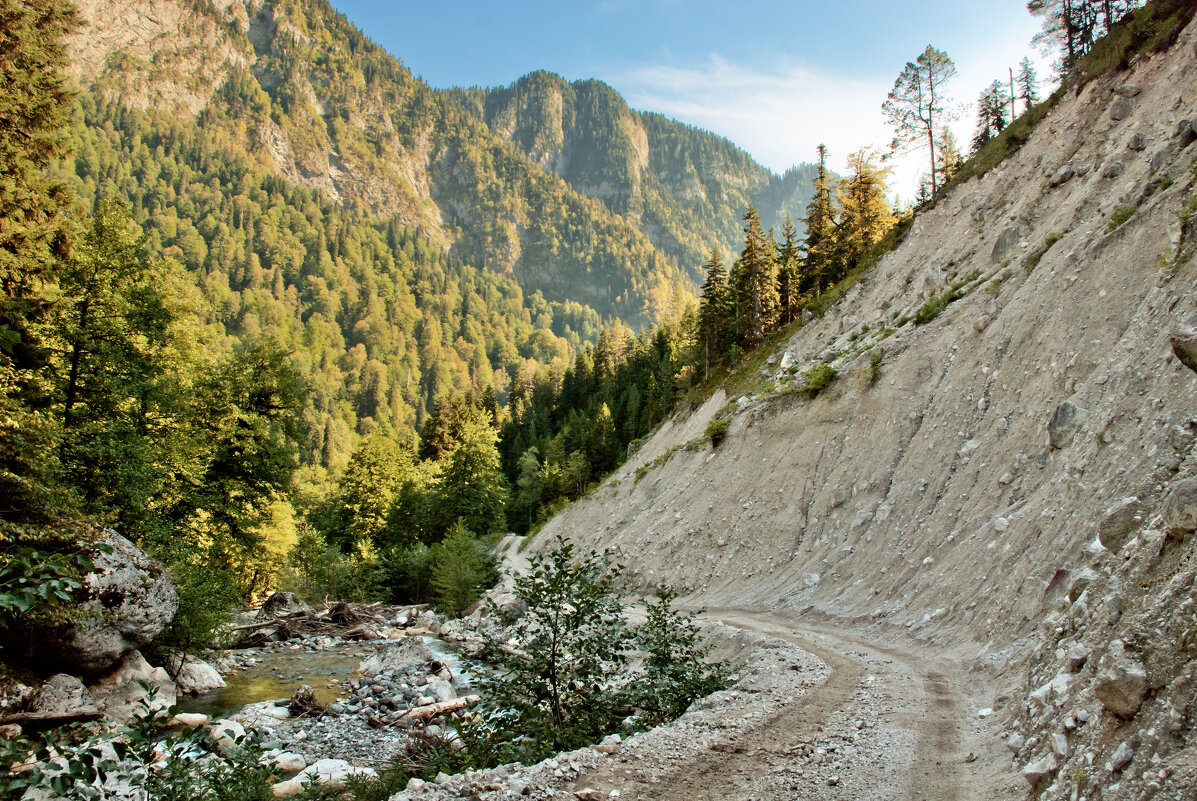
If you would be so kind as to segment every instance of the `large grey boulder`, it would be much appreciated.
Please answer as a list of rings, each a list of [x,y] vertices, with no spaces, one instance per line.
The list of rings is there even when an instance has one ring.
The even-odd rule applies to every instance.
[[[1182,540],[1188,535],[1197,530],[1197,476],[1177,482],[1165,499],[1163,511],[1163,522],[1170,535]]]
[[[1134,102],[1128,97],[1120,97],[1111,104],[1109,113],[1112,120],[1119,121],[1124,120],[1132,114],[1134,109]]]
[[[1115,639],[1110,643],[1102,660],[1095,688],[1095,694],[1106,709],[1122,718],[1131,718],[1136,714],[1146,695],[1148,687],[1145,669],[1137,656],[1126,650],[1123,641]]]
[[[111,530],[104,530],[97,543],[103,549],[92,556],[94,567],[83,579],[80,614],[74,622],[45,632],[40,643],[30,644],[34,661],[45,663],[53,659],[56,667],[72,673],[95,675],[108,670],[126,654],[147,644],[167,626],[177,611],[179,600],[176,585],[159,564],[127,539]]]
[[[1007,227],[999,236],[991,252],[991,258],[994,264],[1002,261],[1017,243],[1021,231],[1016,227]],[[1069,168],[1069,177],[1071,177],[1071,168]]]
[[[189,655],[182,657],[176,654],[172,654],[167,658],[165,666],[168,672],[173,678],[179,692],[188,693],[200,693],[225,688],[226,684],[218,671],[207,662]]]
[[[372,677],[382,673],[399,670],[431,661],[434,657],[426,643],[420,637],[409,637],[393,645],[389,645],[361,662],[358,670],[363,676]]]
[[[263,619],[283,616],[300,612],[308,613],[312,611],[309,605],[297,599],[293,592],[276,592],[267,598],[259,611],[259,618]]]
[[[152,667],[137,650],[126,654],[117,667],[99,678],[88,688],[100,710],[115,720],[128,720],[134,717],[166,710],[177,702],[177,689],[166,670],[160,667]]]
[[[96,711],[95,703],[89,691],[79,678],[66,674],[56,674],[48,679],[38,690],[29,702],[28,711],[36,715],[57,716],[67,718],[75,716],[87,716]]]

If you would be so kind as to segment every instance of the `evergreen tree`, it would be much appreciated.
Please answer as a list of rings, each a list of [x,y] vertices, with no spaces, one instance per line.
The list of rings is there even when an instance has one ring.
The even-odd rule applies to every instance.
[[[737,334],[746,347],[753,347],[763,341],[766,333],[773,329],[776,319],[778,301],[776,275],[776,247],[762,230],[759,215],[755,207],[750,205],[744,217],[745,244],[731,277],[732,290],[736,298],[737,318]]]
[[[443,540],[432,546],[430,556],[430,581],[437,608],[448,615],[459,616],[468,607],[479,599],[487,573],[486,556],[483,546],[459,519],[449,530]]]
[[[797,318],[801,298],[802,264],[797,234],[789,213],[784,220],[782,243],[778,255],[778,285],[779,325],[787,325]]]
[[[1008,123],[1007,112],[1009,100],[1005,86],[999,81],[995,81],[980,94],[977,103],[977,128],[972,145],[973,152],[977,151],[993,138],[999,135]]]
[[[873,153],[867,149],[861,149],[849,155],[850,176],[840,182],[838,189],[841,212],[841,219],[838,229],[838,245],[845,271],[855,267],[895,222],[885,195],[889,169],[880,167]]]
[[[929,45],[914,61],[907,63],[882,106],[887,122],[895,128],[895,135],[891,146],[894,151],[907,151],[912,147],[920,147],[925,139],[931,164],[931,195],[938,191],[939,178],[935,162],[936,134],[944,124],[953,118],[949,98],[946,94],[946,84],[957,75],[956,67],[947,54]]]
[[[954,134],[949,126],[944,125],[941,131],[936,145],[937,151],[936,156],[942,180],[946,183],[953,179],[963,163],[963,158]]]
[[[1036,71],[1029,57],[1024,57],[1019,64],[1019,70],[1015,77],[1017,97],[1025,103],[1024,111],[1028,110],[1039,101],[1038,90],[1038,79]]]
[[[438,511],[445,531],[453,522],[460,520],[469,530],[488,533],[506,531],[505,508],[508,497],[507,482],[502,472],[496,445],[498,434],[488,421],[480,417],[470,417],[463,423],[452,450],[444,462],[437,490]]]
[[[41,283],[53,280],[58,258],[66,255],[68,238],[63,215],[74,197],[63,181],[47,178],[47,167],[70,152],[67,130],[71,97],[63,71],[67,61],[64,38],[80,24],[72,4],[64,0],[0,0],[0,138],[0,354],[0,358],[12,358],[17,371],[40,363],[38,347],[27,332],[28,323],[41,312]]]
[[[337,506],[334,524],[330,533],[342,546],[351,546],[360,542],[369,542],[378,547],[385,545],[387,518],[393,504],[395,494],[404,481],[411,480],[414,469],[412,455],[389,438],[378,434],[365,439],[350,458],[347,469],[340,479],[335,496]]]
[[[817,176],[814,183],[814,196],[808,205],[805,220],[806,235],[804,243],[805,258],[802,270],[802,282],[801,291],[818,295],[828,286],[835,271],[834,266],[837,237],[834,207],[830,180],[826,166],[826,147],[820,143],[818,147],[819,160]]]
[[[725,354],[729,324],[729,292],[727,282],[727,275],[717,248],[712,248],[706,268],[699,309],[698,328],[698,342],[704,378],[708,375],[712,364],[721,362]]]

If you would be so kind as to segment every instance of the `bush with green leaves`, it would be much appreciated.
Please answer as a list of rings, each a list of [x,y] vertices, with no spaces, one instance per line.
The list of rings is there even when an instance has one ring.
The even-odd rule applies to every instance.
[[[812,367],[803,374],[803,380],[802,391],[806,392],[812,398],[817,396],[831,384],[837,376],[837,370],[829,364],[819,364]]]
[[[288,554],[283,576],[283,588],[310,602],[328,601],[371,602],[382,596],[383,568],[378,557],[368,543],[358,543],[352,554],[346,554],[335,547],[328,545],[320,533],[310,528],[306,528],[299,533],[295,545]]]
[[[518,620],[496,608],[492,610],[514,628],[516,648],[506,647],[506,638],[487,643],[493,666],[478,678],[481,722],[461,727],[470,766],[483,767],[514,761],[532,763],[557,752],[592,744],[619,727],[634,712],[639,724],[654,725],[676,718],[697,699],[725,686],[728,673],[724,664],[708,662],[709,650],[691,616],[674,609],[675,592],[665,587],[647,604],[648,620],[641,628],[629,629],[619,595],[622,567],[593,551],[577,555],[574,546],[559,536],[551,550],[531,557],[529,571],[516,580],[515,593],[527,610]],[[642,668],[630,668],[635,650],[643,652]]]
[[[705,429],[705,435],[709,440],[712,447],[718,447],[725,438],[727,434],[729,423],[727,419],[719,418],[710,420]]]
[[[233,609],[242,600],[236,575],[231,569],[186,562],[170,567],[170,573],[178,588],[179,594],[178,611],[170,623],[152,643],[152,656],[163,657],[167,651],[183,654],[195,654],[207,649],[222,647],[224,643]]]
[[[643,653],[643,679],[633,685],[643,688],[631,697],[642,722],[650,726],[671,720],[681,715],[696,700],[726,686],[729,670],[723,662],[709,662],[711,647],[704,639],[692,615],[680,612],[673,604],[678,594],[670,587],[660,587],[654,599],[646,603],[647,621],[635,630],[635,644]]]
[[[517,621],[495,606],[494,613],[513,627],[517,648],[510,649],[491,642],[494,668],[479,678],[482,722],[463,728],[463,738],[478,766],[515,761],[531,764],[555,752],[577,748],[592,743],[614,728],[629,711],[612,702],[619,697],[625,677],[631,637],[617,593],[622,567],[592,551],[576,558],[574,546],[558,536],[554,549],[531,557],[529,571],[516,581],[514,592],[527,610]]]
[[[31,791],[34,797],[66,798],[96,801],[117,797],[142,797],[159,801],[274,801],[270,785],[277,780],[269,763],[263,764],[262,749],[253,736],[245,736],[219,752],[209,733],[199,728],[171,732],[163,729],[168,712],[148,713],[113,731],[103,731],[93,726],[67,726],[34,737],[24,736],[0,741],[0,763],[7,765],[22,764],[30,767],[19,771],[4,771],[0,778],[0,798],[21,798]]]

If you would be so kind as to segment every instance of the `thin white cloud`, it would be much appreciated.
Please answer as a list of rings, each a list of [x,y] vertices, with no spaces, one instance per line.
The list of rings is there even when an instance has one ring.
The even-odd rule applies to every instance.
[[[893,133],[884,123],[881,108],[894,78],[873,81],[845,78],[797,64],[781,65],[772,70],[754,69],[716,54],[695,67],[645,66],[612,77],[611,81],[627,98],[633,107],[657,112],[727,137],[768,167],[779,172],[799,162],[814,162],[818,143],[827,144],[831,169],[843,173],[847,155],[863,146],[886,150]],[[1004,78],[1025,54],[1033,57],[1044,80],[1049,71],[1045,60],[1029,48],[1030,33],[1020,31],[1005,40],[991,41],[955,56],[960,75],[948,86],[961,111],[952,128],[963,150],[971,140],[975,116],[974,98],[995,78]],[[927,155],[920,150],[892,159],[891,190],[908,201],[915,195],[921,175],[927,170]],[[903,64],[894,66],[895,77]]]

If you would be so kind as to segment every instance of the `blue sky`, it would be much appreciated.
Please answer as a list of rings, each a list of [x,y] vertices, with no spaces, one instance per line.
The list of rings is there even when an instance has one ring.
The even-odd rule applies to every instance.
[[[1044,76],[1049,70],[1029,43],[1038,26],[1025,9],[1025,0],[926,0],[920,3],[840,0],[829,3],[762,1],[601,0],[596,2],[534,0],[429,2],[362,0],[333,0],[334,6],[434,87],[505,85],[536,68],[554,71],[570,79],[600,78],[619,90],[635,108],[657,111],[727,136],[775,172],[814,158],[815,144],[826,141],[834,168],[856,147],[886,145],[890,137],[879,108],[899,71],[929,43],[948,52],[961,73],[949,90],[964,107],[954,129],[962,143],[971,138],[974,96],[1026,54],[1038,59]],[[916,157],[899,160],[892,189],[909,199],[920,173]]]

